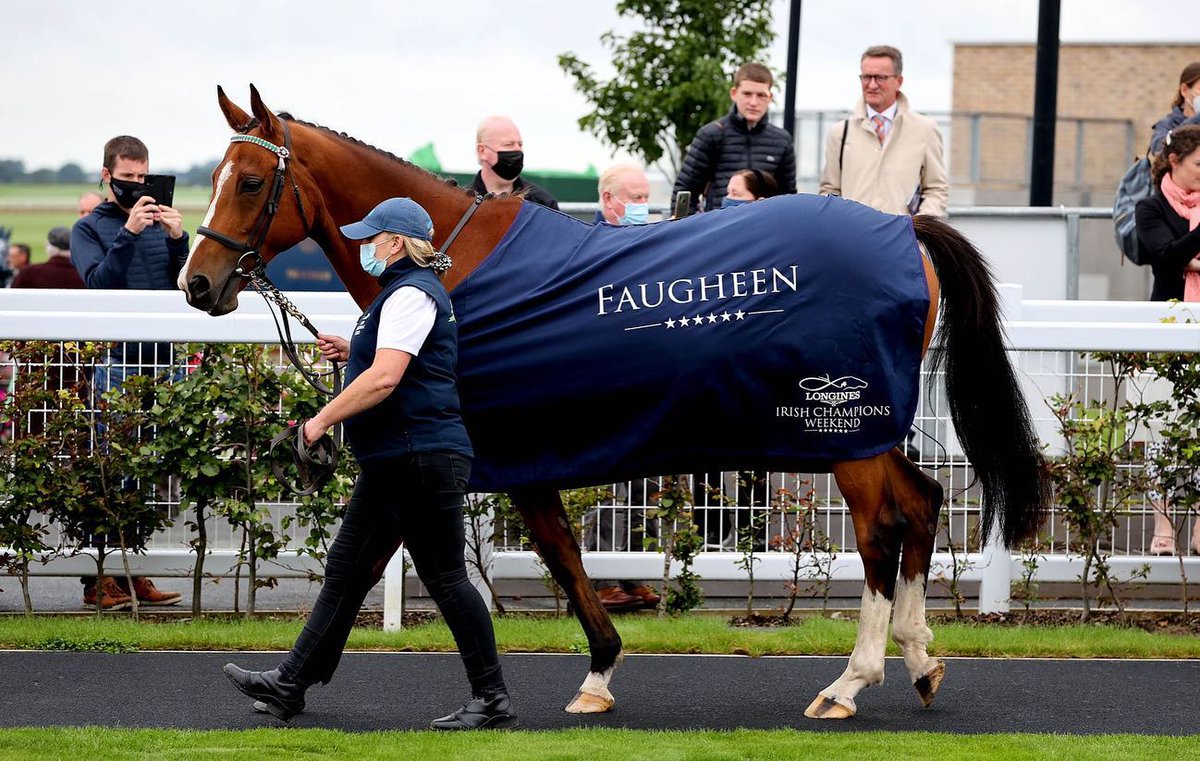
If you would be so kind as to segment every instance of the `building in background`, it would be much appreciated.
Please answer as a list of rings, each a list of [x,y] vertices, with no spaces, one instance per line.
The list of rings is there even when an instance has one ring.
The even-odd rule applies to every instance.
[[[1054,204],[1072,206],[1110,206],[1115,187],[1135,155],[1145,154],[1153,124],[1170,110],[1180,72],[1189,62],[1200,60],[1200,45],[1167,44],[1071,43],[1061,45],[1059,56]],[[1028,203],[1036,54],[1034,43],[956,43],[954,49],[950,163],[952,179],[952,205],[1023,205]]]
[[[1182,68],[1200,57],[1200,46],[1174,43],[1100,44],[1069,43],[1060,47],[1059,61],[1053,204],[1071,207],[1111,207],[1118,182],[1136,156],[1145,155],[1153,124],[1170,110]],[[1028,205],[1036,54],[1036,44],[956,43],[954,49],[952,109],[948,143],[952,206]],[[1141,300],[1149,295],[1150,268],[1128,265],[1115,245],[1111,218],[1080,219],[1079,240],[1078,298]]]

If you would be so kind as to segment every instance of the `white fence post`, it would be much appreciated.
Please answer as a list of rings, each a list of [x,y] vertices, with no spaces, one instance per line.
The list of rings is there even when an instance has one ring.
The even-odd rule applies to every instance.
[[[406,557],[405,549],[402,547],[395,552],[385,569],[383,578],[384,588],[383,630],[387,633],[403,629],[404,599],[404,592]]]
[[[983,562],[980,571],[980,580],[978,608],[980,614],[993,613],[1007,613],[1010,609],[1012,555],[1002,544],[998,521],[982,551]]]

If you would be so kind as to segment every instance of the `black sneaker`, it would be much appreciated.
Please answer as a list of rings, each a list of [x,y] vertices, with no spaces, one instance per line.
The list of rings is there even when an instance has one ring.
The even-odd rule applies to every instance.
[[[284,680],[277,669],[263,672],[246,671],[231,663],[223,666],[223,671],[237,689],[247,696],[255,699],[255,709],[269,713],[286,722],[305,709],[304,695],[307,685]]]
[[[451,714],[432,721],[430,727],[435,730],[502,729],[514,728],[518,726],[518,719],[512,711],[509,696],[504,692],[489,698],[474,697],[458,710]]]

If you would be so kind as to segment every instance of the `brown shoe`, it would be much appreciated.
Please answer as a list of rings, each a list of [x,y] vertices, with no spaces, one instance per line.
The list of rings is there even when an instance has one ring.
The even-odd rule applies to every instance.
[[[660,601],[660,596],[652,587],[647,584],[641,584],[639,585],[630,587],[625,590],[628,594],[641,600],[642,607],[647,608],[653,608],[657,607]]]
[[[101,577],[94,586],[88,587],[84,590],[83,601],[84,607],[97,608],[97,588],[99,588],[99,607],[103,610],[121,610],[129,608],[132,603],[132,597],[121,589],[111,577]]]
[[[178,592],[166,592],[159,590],[149,578],[143,577],[133,577],[134,592],[140,605],[153,606],[163,606],[175,604],[181,601],[183,595]],[[118,582],[122,589],[127,591],[126,586],[127,582],[122,578]]]
[[[619,586],[601,588],[596,591],[603,607],[610,612],[621,612],[635,610],[641,607],[642,603],[641,598],[632,596],[623,591]]]

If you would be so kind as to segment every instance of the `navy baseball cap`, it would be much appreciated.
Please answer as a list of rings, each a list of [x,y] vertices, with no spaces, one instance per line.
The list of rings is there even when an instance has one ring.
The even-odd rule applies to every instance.
[[[370,211],[363,220],[340,227],[341,233],[351,240],[362,240],[370,238],[382,232],[391,232],[426,241],[431,241],[433,225],[429,215],[421,206],[409,198],[398,197],[383,201]]]

